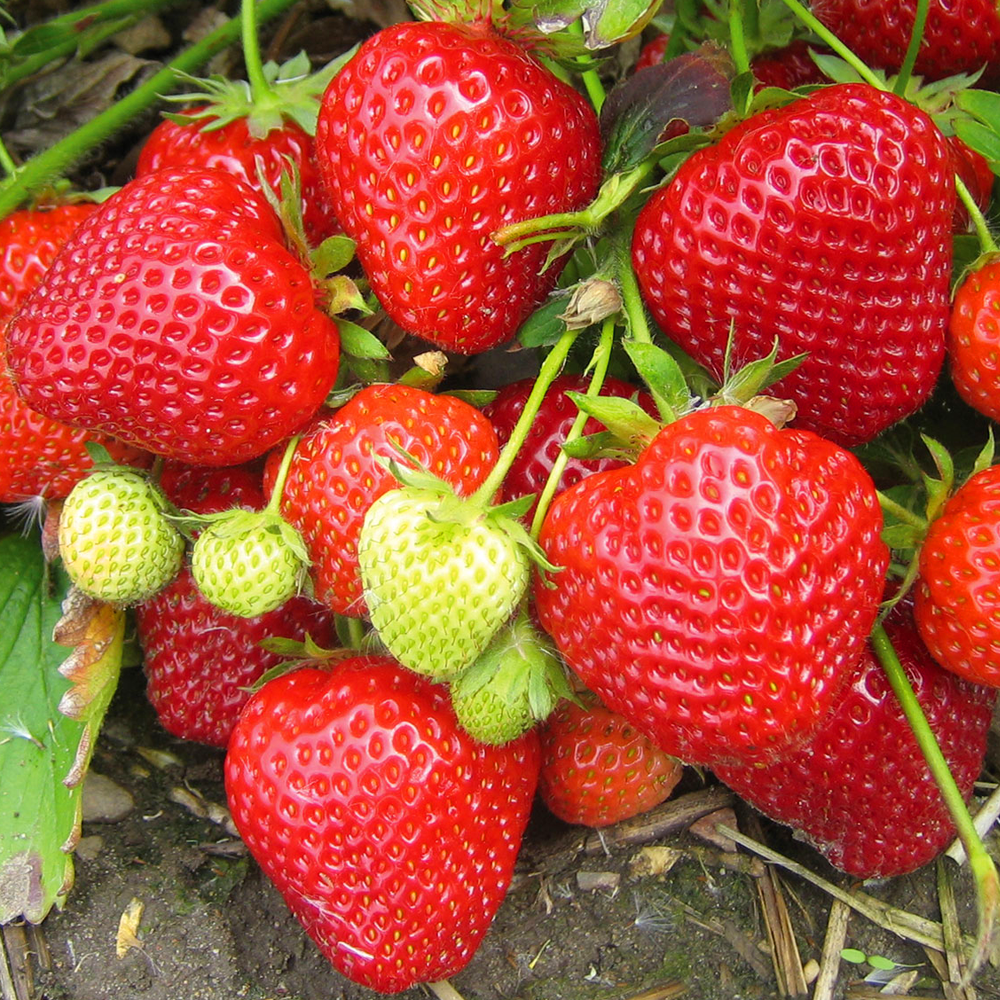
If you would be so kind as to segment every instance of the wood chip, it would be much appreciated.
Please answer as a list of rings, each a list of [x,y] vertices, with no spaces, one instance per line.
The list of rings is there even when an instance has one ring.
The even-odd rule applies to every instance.
[[[583,891],[600,891],[608,893],[617,892],[620,884],[620,874],[612,871],[577,871],[576,882],[579,889]]]
[[[937,886],[944,938],[947,979],[943,981],[954,988],[951,992],[957,1000],[975,1000],[976,995],[971,985],[967,985],[968,973],[968,966],[963,944],[962,933],[958,918],[957,907],[951,875],[947,862],[940,857],[937,862]]]
[[[144,903],[134,896],[121,915],[116,940],[116,954],[119,959],[123,958],[131,949],[143,950],[143,945],[138,936],[139,927],[144,909]]]
[[[845,945],[851,910],[843,901],[835,899],[832,902],[820,962],[820,971],[814,986],[813,1000],[833,1000],[841,963],[841,953]]]
[[[717,831],[716,825],[720,823],[735,829],[738,827],[734,810],[727,807],[708,814],[696,820],[689,828],[691,834],[702,839],[728,853],[735,853],[737,849],[736,843],[729,837]]]

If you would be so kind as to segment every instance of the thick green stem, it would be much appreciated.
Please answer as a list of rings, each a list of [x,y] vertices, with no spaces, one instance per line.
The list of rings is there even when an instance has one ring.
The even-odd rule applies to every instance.
[[[272,89],[265,78],[259,44],[256,10],[257,6],[256,0],[241,0],[241,35],[244,63],[253,101],[258,104],[267,99],[272,93]]]
[[[599,395],[605,380],[611,356],[615,325],[615,316],[605,318],[600,339],[592,360],[593,373],[586,394],[589,398]],[[557,489],[568,461],[568,456],[565,451],[560,451],[538,499],[530,530],[531,537],[537,539],[546,514]],[[575,419],[565,439],[564,444],[575,440],[580,437],[588,418],[587,414],[581,410]]]
[[[879,623],[872,632],[871,644],[885,672],[956,827],[960,841],[965,849],[975,881],[979,911],[979,929],[975,953],[970,960],[970,978],[983,963],[994,946],[998,904],[1000,900],[1000,877],[983,844],[961,793],[884,627]]]
[[[271,495],[265,508],[265,513],[279,515],[281,514],[281,500],[285,483],[296,448],[301,439],[301,434],[290,439],[286,445],[282,460],[275,478]]]
[[[576,330],[567,330],[553,347],[543,361],[533,387],[509,439],[503,449],[496,464],[485,481],[472,496],[471,501],[484,504],[490,503],[501,486],[528,434],[548,389],[561,370],[571,347],[580,331]]]
[[[629,331],[632,339],[644,343],[652,343],[653,340],[645,308],[631,261],[631,255],[624,249],[619,254],[619,281],[624,311],[628,319]]]
[[[750,68],[749,57],[746,44],[744,25],[744,5],[742,0],[731,0],[729,20],[730,44],[730,54],[733,60],[736,74],[739,75],[748,72]]]
[[[975,229],[982,253],[984,254],[1000,252],[989,230],[985,217],[960,176],[956,174],[955,179],[956,194],[966,208]]]
[[[17,166],[0,138],[0,167],[7,177],[13,177],[17,170]]]
[[[929,0],[917,0],[914,24],[905,56],[894,86],[893,91],[897,96],[904,96],[908,85],[923,37],[929,8]]]
[[[851,66],[865,82],[878,89],[886,89],[883,81],[821,22],[805,7],[796,0],[782,0],[801,22],[820,38],[827,46]]]
[[[916,529],[922,533],[926,533],[928,525],[927,519],[903,506],[883,492],[878,490],[877,495],[881,509],[886,513],[890,514],[898,520]]]
[[[596,112],[600,114],[606,95],[605,89],[597,72],[593,70],[585,70],[580,73],[581,78],[590,100]],[[580,36],[584,34],[582,22],[578,20],[572,24],[572,30]]]
[[[48,46],[42,51],[21,57],[16,56],[3,75],[3,87],[9,88],[21,80],[39,72],[51,63],[74,54],[80,45],[82,28],[75,31],[77,25],[85,25],[88,31],[101,22],[119,22],[107,25],[108,35],[113,35],[123,29],[122,19],[131,17],[136,21],[164,8],[177,5],[180,0],[108,0],[102,3],[47,20],[44,24],[45,30],[71,29],[65,38]],[[88,45],[92,47],[96,38],[87,36]]]
[[[146,82],[63,140],[29,160],[19,169],[15,178],[0,189],[0,218],[6,216],[34,193],[64,174],[71,166],[142,111],[178,85],[178,73],[191,73],[217,53],[230,45],[239,38],[241,27],[239,18],[229,21],[183,52]],[[282,12],[297,0],[262,0],[257,11],[259,19],[266,20]]]

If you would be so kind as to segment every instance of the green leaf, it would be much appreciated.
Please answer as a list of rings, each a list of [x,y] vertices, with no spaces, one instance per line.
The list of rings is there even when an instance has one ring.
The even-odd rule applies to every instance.
[[[341,348],[344,353],[356,358],[383,360],[389,359],[391,355],[385,346],[376,336],[366,329],[352,322],[338,318],[337,323],[341,341]]]
[[[893,970],[897,967],[896,963],[880,955],[871,955],[867,960],[869,965],[876,969],[887,971]]]
[[[354,257],[356,245],[354,241],[345,235],[335,235],[326,239],[311,254],[313,267],[323,277],[336,273],[344,269]]]
[[[79,837],[82,781],[98,729],[117,681],[124,630],[124,615],[100,604],[104,616],[88,620],[94,627],[87,634],[98,644],[80,647],[72,654],[51,639],[58,626],[65,632],[66,616],[61,616],[60,597],[66,593],[68,582],[60,574],[53,593],[37,540],[13,535],[0,539],[0,563],[5,568],[0,580],[0,689],[4,694],[0,715],[0,924],[22,916],[32,922],[41,921],[52,907],[62,905],[73,882],[72,852]],[[69,718],[60,708],[71,707],[77,718]],[[70,683],[60,674],[70,672],[77,670]]]
[[[567,327],[561,316],[565,309],[568,301],[563,295],[551,298],[531,314],[521,327],[516,337],[524,348],[546,347],[554,345],[566,331]]]
[[[990,164],[992,169],[994,165],[1000,163],[1000,135],[993,129],[976,121],[956,119],[954,125],[956,135],[967,145],[985,158]]]
[[[636,370],[649,389],[664,420],[671,421],[688,410],[692,401],[683,371],[674,357],[654,344],[633,340],[624,340],[623,345]]]
[[[841,950],[841,957],[843,960],[853,964],[862,964],[866,961],[866,957],[865,953],[859,950],[850,948],[846,948]]]
[[[607,396],[589,396],[580,392],[569,391],[565,394],[570,397],[580,410],[596,419],[611,431],[615,438],[634,451],[642,450],[660,431],[661,425],[635,402],[626,398]]]

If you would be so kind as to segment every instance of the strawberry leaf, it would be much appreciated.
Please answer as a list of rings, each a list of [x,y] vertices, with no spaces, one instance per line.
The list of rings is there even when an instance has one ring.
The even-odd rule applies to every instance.
[[[101,720],[116,684],[121,657],[124,615],[105,605],[88,605],[99,610],[79,632],[68,627],[67,616],[61,616],[59,597],[67,592],[67,580],[59,573],[52,591],[37,541],[11,535],[0,539],[0,557],[6,570],[0,579],[0,688],[5,693],[0,715],[0,924],[22,916],[35,923],[43,919],[53,905],[62,906],[73,882],[72,852],[80,834],[82,781]],[[83,642],[67,659],[67,649],[51,639],[55,631],[62,637],[80,637]],[[75,708],[73,719],[59,709],[68,706]]]
[[[343,353],[356,358],[362,358],[382,360],[389,359],[391,355],[383,343],[371,332],[355,323],[339,318],[337,322]]]

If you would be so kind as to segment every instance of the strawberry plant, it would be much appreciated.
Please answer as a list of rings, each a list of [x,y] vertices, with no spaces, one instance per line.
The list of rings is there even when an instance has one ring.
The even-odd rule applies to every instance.
[[[996,244],[990,234],[993,178],[1000,169],[1000,101],[995,86],[995,10],[964,0],[973,34],[954,50],[951,7],[935,0],[886,7],[684,0],[658,13],[649,1],[415,2],[412,18],[376,28],[352,51],[283,57],[287,21],[264,60],[257,27],[288,0],[243,1],[242,12],[65,140],[20,164],[0,144],[0,503],[23,500],[45,518],[39,538],[2,531],[0,681],[23,709],[0,720],[0,877],[31,870],[25,892],[0,893],[0,920],[39,919],[67,896],[82,777],[123,657],[126,605],[136,621],[150,701],[167,732],[216,747],[232,819],[251,855],[330,965],[360,988],[389,994],[463,974],[507,895],[537,794],[562,821],[609,827],[656,806],[691,763],[809,841],[838,869],[861,878],[907,873],[933,860],[957,831],[970,859],[981,911],[967,961],[975,974],[995,939],[1000,880],[968,812],[995,692],[997,512],[988,420],[996,419]],[[0,85],[107,37],[136,12],[133,0],[105,0],[85,20],[63,17],[0,48]],[[175,107],[149,134],[121,188],[82,199],[60,177],[161,94],[183,88]],[[188,75],[239,33],[246,80]],[[663,32],[659,61],[618,65],[651,21]],[[34,687],[25,660],[43,665],[47,686]],[[95,441],[126,466],[92,461]]]

